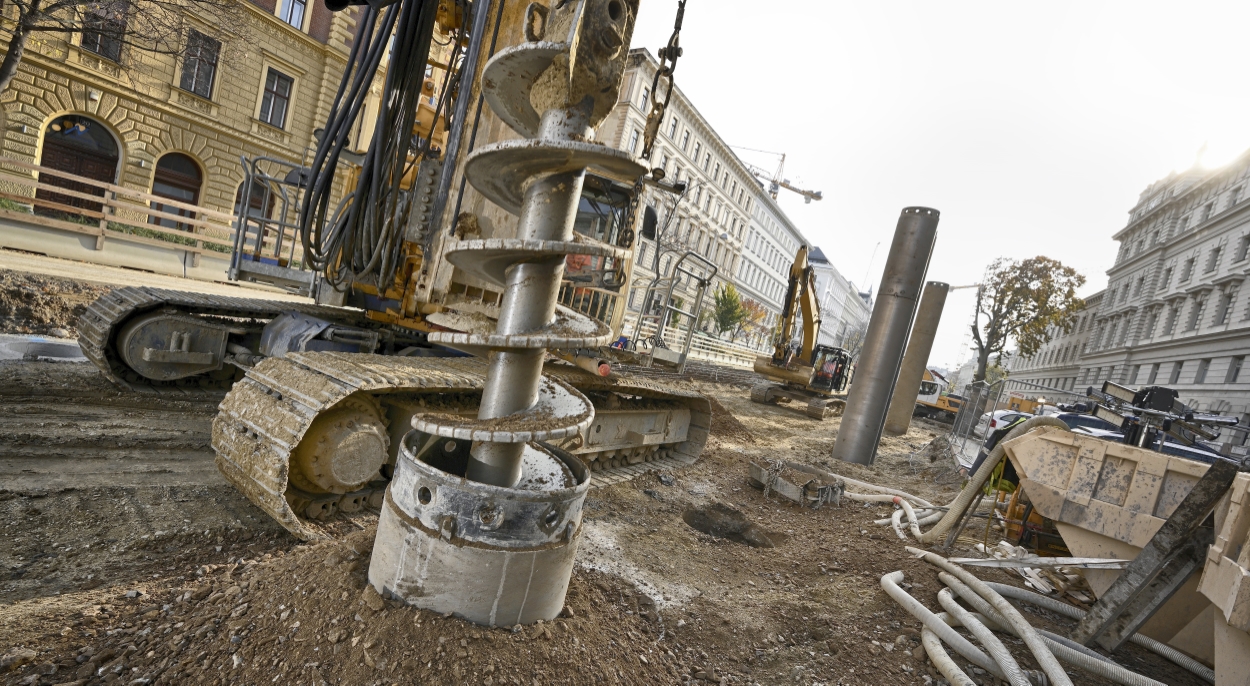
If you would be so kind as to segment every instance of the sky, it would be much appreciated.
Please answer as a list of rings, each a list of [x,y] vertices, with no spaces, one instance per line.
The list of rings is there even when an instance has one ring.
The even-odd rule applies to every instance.
[[[1047,3],[784,0],[688,0],[675,82],[729,145],[786,153],[785,175],[795,186],[824,192],[824,200],[805,205],[802,198],[783,190],[779,203],[811,243],[817,244],[846,278],[876,291],[900,209],[917,204],[938,209],[942,215],[927,278],[957,286],[977,283],[991,260],[1046,255],[1075,268],[1088,279],[1081,296],[1103,289],[1118,246],[1111,236],[1126,225],[1127,214],[1149,183],[1195,165],[1218,166],[1250,148],[1250,48],[1243,34],[1250,23],[1250,2],[1051,2]],[[968,357],[975,288],[950,293],[929,364],[952,368]],[[671,35],[677,0],[642,0],[632,45],[657,53]],[[769,170],[777,168],[777,156],[743,151],[742,160]]]

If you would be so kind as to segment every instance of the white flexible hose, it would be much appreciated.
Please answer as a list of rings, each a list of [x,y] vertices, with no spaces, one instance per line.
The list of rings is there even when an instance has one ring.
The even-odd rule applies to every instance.
[[[921,526],[926,526],[940,520],[944,514],[944,510],[938,509],[931,510],[925,509],[921,509],[915,513],[919,519],[917,523]],[[880,518],[873,522],[878,525],[890,525],[892,522],[892,517]]]
[[[1088,649],[1065,638],[1039,631],[1057,658],[1066,663],[1096,675],[1101,676],[1124,686],[1167,686],[1160,682],[1127,669]],[[971,605],[1010,633],[1015,633],[1000,615],[982,598],[970,588],[949,574],[940,573],[939,578],[950,587],[939,594],[939,601],[942,602],[942,593],[949,593],[951,589],[966,600]],[[949,607],[943,602],[943,607],[950,611]]]
[[[968,586],[946,572],[939,572],[939,580],[945,584],[982,614],[989,612],[989,621],[987,625],[992,629],[1008,633],[1012,633],[1010,625],[983,599],[974,592]],[[1112,660],[1086,647],[1067,638],[1042,629],[1038,629],[1039,634],[1044,638],[1056,642],[1083,653],[1095,659],[1114,664]]]
[[[1036,630],[1009,602],[974,576],[938,555],[911,547],[906,547],[907,551],[948,572],[968,585],[979,595],[988,601],[1018,633],[1034,655],[1039,665],[1054,686],[1074,686],[1065,671]]]
[[[897,509],[892,514],[890,522],[893,529],[897,536],[902,540],[906,540],[906,535],[902,527],[902,517],[905,512],[901,509]]]
[[[954,631],[949,625],[898,585],[904,576],[902,571],[896,571],[881,577],[881,586],[890,596],[914,617],[919,620],[943,642],[949,645],[962,656],[1000,679],[1005,679],[1005,674],[995,661],[961,635]]]
[[[966,673],[961,670],[943,647],[940,639],[927,625],[923,625],[921,631],[921,643],[935,667],[952,686],[977,686]],[[940,617],[947,613],[941,613]]]
[[[915,512],[911,505],[907,500],[900,497],[894,497],[894,503],[902,508],[908,519],[912,535],[918,538],[923,535],[919,525],[917,517]]]
[[[1139,633],[1131,636],[1130,641],[1156,653],[1210,683],[1215,684],[1215,674],[1213,670],[1170,646]],[[1008,598],[1013,598],[1039,606],[1078,621],[1086,615],[1085,611],[1052,598],[1011,586],[991,582],[987,582],[988,586]]]
[[[938,594],[938,600],[943,609],[967,628],[1003,670],[1006,676],[1006,680],[1014,686],[1030,686],[1030,682],[1019,665],[1006,647],[990,630],[969,612],[956,602],[950,588],[943,588]]]
[[[1026,420],[1009,432],[996,446],[950,505],[946,514],[935,527],[918,538],[921,543],[936,543],[948,533],[961,519],[975,496],[982,488],[1005,454],[1003,444],[1039,426],[1055,426],[1068,431],[1068,426],[1061,421],[1052,417],[1042,416]]]
[[[921,498],[899,490],[885,487],[836,474],[832,472],[808,465],[796,463],[786,463],[791,468],[813,474],[829,480],[842,480],[847,487],[854,487],[858,489],[872,491],[876,493],[902,497],[923,508],[934,508],[933,504]]]

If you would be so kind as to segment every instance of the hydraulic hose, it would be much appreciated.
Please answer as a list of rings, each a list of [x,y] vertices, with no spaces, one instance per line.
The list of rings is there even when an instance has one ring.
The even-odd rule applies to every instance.
[[[1210,683],[1215,683],[1215,674],[1213,670],[1192,658],[1169,646],[1152,638],[1138,633],[1131,636],[1130,641],[1159,655],[1196,675]],[[1004,596],[1030,603],[1078,621],[1086,615],[1085,611],[1054,599],[1022,589],[1002,584],[987,582],[987,586]]]
[[[933,529],[917,537],[920,543],[935,543],[942,539],[962,518],[973,499],[980,491],[1005,454],[1003,444],[1039,426],[1054,426],[1068,431],[1067,425],[1052,417],[1042,416],[1028,419],[1013,429],[1000,441],[950,505],[946,514]]]
[[[907,551],[948,572],[969,586],[979,595],[988,601],[1019,635],[1033,653],[1039,665],[1054,686],[1072,686],[1072,682],[1052,652],[1035,629],[1008,601],[971,574],[936,554],[906,546]]]
[[[1006,680],[1014,686],[1030,686],[1029,680],[1004,644],[981,622],[956,602],[950,589],[944,587],[938,594],[939,604],[954,618],[968,629],[1006,673]]]

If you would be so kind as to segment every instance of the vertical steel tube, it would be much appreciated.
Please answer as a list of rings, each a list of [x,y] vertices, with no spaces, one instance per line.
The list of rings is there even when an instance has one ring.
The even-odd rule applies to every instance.
[[[833,452],[834,458],[844,461],[870,465],[874,459],[918,300],[935,240],[939,214],[937,210],[921,207],[908,207],[903,210],[898,222],[864,343]]]
[[[554,261],[515,264],[507,270],[505,289],[496,330],[501,334],[523,334],[541,330],[553,321],[560,282],[563,275],[564,259]],[[571,237],[586,170],[553,174],[533,182],[526,190],[518,223],[517,238],[533,240],[567,240]],[[494,419],[524,411],[535,403],[538,395],[545,348],[521,351],[501,351],[493,353],[478,415],[479,419]],[[519,482],[524,443],[477,443],[471,450],[466,476],[470,480],[509,488]],[[543,116],[539,136],[546,140],[565,140],[593,135],[581,111],[548,110]]]
[[[930,280],[925,286],[894,390],[884,429],[885,433],[894,436],[905,434],[908,430],[915,408],[915,403],[935,338],[950,285]]]

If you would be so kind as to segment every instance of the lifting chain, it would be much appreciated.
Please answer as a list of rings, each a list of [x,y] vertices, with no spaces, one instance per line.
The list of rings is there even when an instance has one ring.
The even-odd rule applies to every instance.
[[[666,46],[659,50],[660,65],[653,77],[651,89],[650,111],[644,133],[644,145],[641,157],[650,161],[657,135],[671,97],[674,84],[673,75],[677,60],[683,53],[679,42],[686,0],[679,0],[674,29]],[[644,177],[637,178],[632,191],[632,196],[624,220],[624,228],[618,242],[619,247],[632,248],[635,238],[634,227],[644,188]],[[660,97],[660,78],[667,78],[667,86],[662,100]]]
[[[651,107],[644,133],[644,145],[641,157],[649,160],[652,154],[655,141],[667,107],[670,101],[674,85],[673,75],[678,58],[684,53],[679,45],[680,33],[684,16],[685,0],[679,0],[674,28],[667,45],[659,50],[660,65],[653,77],[651,92]],[[664,92],[664,98],[660,98],[661,88],[661,78],[667,79],[667,87]]]

